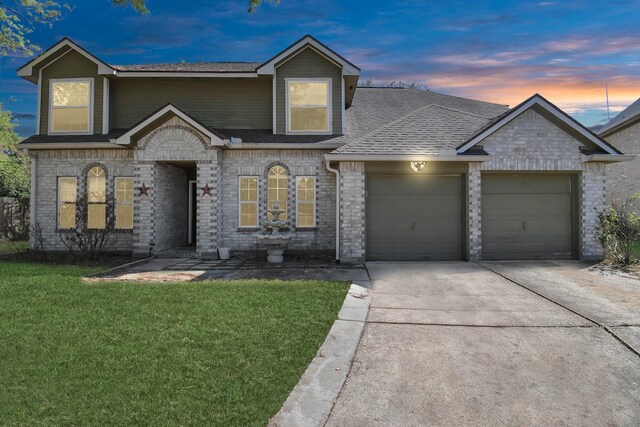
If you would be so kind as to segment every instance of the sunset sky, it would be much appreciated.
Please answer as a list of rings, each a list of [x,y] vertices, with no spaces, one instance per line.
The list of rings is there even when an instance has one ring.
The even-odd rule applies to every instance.
[[[640,96],[640,0],[589,1],[585,0],[544,1],[392,1],[284,0],[278,5],[266,5],[253,14],[246,14],[246,1],[193,0],[188,2],[149,0],[150,15],[141,16],[128,9],[113,8],[107,0],[83,0],[52,28],[38,28],[31,38],[44,49],[66,35],[110,64],[123,64],[192,61],[264,61],[308,32],[362,68],[361,81],[369,79],[381,83],[397,80],[422,83],[439,92],[513,105],[538,92],[588,126],[606,122],[605,83],[609,86],[611,117]],[[14,70],[29,59],[22,57],[0,58],[0,101],[20,119],[19,132],[25,137],[33,132],[37,87],[17,77]]]

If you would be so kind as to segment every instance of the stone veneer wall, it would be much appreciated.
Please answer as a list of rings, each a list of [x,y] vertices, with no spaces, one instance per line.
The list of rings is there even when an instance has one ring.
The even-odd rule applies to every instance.
[[[78,197],[86,191],[86,171],[88,166],[92,164],[100,164],[105,168],[107,177],[107,194],[114,195],[114,177],[130,177],[134,175],[133,166],[132,151],[124,150],[54,150],[30,151],[37,159],[36,217],[36,221],[42,230],[42,235],[45,240],[45,249],[55,251],[63,251],[68,250],[60,239],[60,234],[66,231],[57,230],[58,207],[57,202],[57,177],[78,177]],[[125,252],[131,251],[132,245],[132,231],[124,230],[116,233],[116,243],[110,250]]]
[[[481,258],[481,171],[481,163],[477,162],[473,162],[469,164],[469,169],[467,175],[467,241],[468,259],[471,261],[479,261]]]
[[[618,163],[607,165],[607,195],[609,203],[619,205],[629,198],[640,192],[640,122],[637,123],[611,135],[605,138],[609,143],[625,154],[639,155],[631,161]],[[636,213],[640,213],[640,204],[636,204],[635,209]]]
[[[366,230],[366,219],[365,186],[366,180],[364,162],[341,162],[339,168],[341,177],[340,186],[341,197],[340,204],[340,258],[341,262],[350,263],[358,263],[363,262],[365,258]]]
[[[253,250],[266,248],[256,245],[255,232],[265,230],[264,224],[267,214],[267,171],[274,164],[284,165],[288,170],[288,201],[289,211],[288,220],[295,234],[287,248],[295,250],[329,251],[335,247],[335,176],[325,168],[323,155],[329,151],[311,150],[229,150],[221,152],[221,181],[220,192],[221,196],[220,223],[220,245],[235,250]],[[316,227],[312,229],[295,229],[296,183],[296,176],[316,176]],[[239,176],[258,176],[259,227],[250,229],[238,228]]]
[[[602,163],[585,163],[580,182],[581,188],[581,258],[587,260],[596,260],[601,258],[603,254],[603,250],[596,239],[595,230],[598,220],[598,213],[605,209],[607,205],[606,200],[606,165]]]

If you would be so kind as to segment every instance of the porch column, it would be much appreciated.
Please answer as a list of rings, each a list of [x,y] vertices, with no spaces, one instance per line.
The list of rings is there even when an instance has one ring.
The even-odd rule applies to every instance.
[[[476,262],[481,260],[482,256],[482,248],[481,209],[481,162],[470,162],[467,177],[467,209],[468,213],[467,222],[467,234],[468,256],[469,261]]]
[[[199,257],[207,259],[218,259],[218,239],[218,176],[219,167],[217,157],[217,151],[211,151],[211,156],[212,160],[197,161],[197,204],[196,220],[197,226],[196,249]]]
[[[350,263],[360,263],[365,261],[366,222],[365,183],[366,178],[364,164],[363,162],[341,162],[339,167],[341,179],[340,182],[340,225],[340,256],[341,262]]]
[[[133,256],[138,257],[147,257],[154,244],[155,216],[155,200],[156,196],[155,179],[155,165],[153,161],[138,160],[134,160],[134,192],[133,215]]]
[[[603,256],[603,249],[598,242],[595,231],[598,223],[598,214],[607,208],[606,179],[605,163],[588,162],[590,163],[583,163],[583,168],[581,176],[581,228],[580,235],[581,259],[586,260],[600,260]]]

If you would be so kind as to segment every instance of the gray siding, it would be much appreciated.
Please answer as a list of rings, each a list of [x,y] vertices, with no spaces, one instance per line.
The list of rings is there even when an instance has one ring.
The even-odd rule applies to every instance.
[[[94,114],[93,133],[98,134],[102,133],[103,100],[103,76],[97,75],[97,65],[76,51],[71,51],[42,70],[42,82],[40,128],[40,134],[48,134],[49,98],[50,80],[62,78],[94,78]]]
[[[258,129],[272,129],[272,79],[253,78],[249,79],[200,79],[131,78],[111,80],[111,128],[129,128],[167,103],[172,103],[206,125],[217,128]]]
[[[607,166],[607,188],[608,202],[618,205],[634,195],[640,191],[640,156],[631,161],[612,164]],[[607,141],[625,154],[640,155],[640,122],[625,128],[607,137]],[[640,211],[640,206],[635,206],[635,212]]]
[[[340,68],[310,48],[307,48],[286,62],[276,68],[276,130],[278,134],[282,134],[286,133],[286,101],[285,78],[321,78],[332,78],[332,116],[333,134],[342,134],[342,104],[341,97],[342,84],[341,86],[342,73]]]

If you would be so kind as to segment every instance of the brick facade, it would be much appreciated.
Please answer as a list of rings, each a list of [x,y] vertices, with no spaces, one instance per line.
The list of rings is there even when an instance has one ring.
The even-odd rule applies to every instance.
[[[629,198],[640,192],[640,121],[633,125],[625,128],[606,137],[606,140],[612,145],[625,154],[637,155],[637,157],[631,161],[607,165],[607,197],[609,203],[619,205]],[[640,213],[640,203],[635,206],[636,213]]]
[[[136,189],[134,199],[134,231],[120,234],[117,249],[123,251],[132,251],[137,256],[146,256],[150,251],[186,244],[188,208],[188,180],[195,179],[199,189],[206,186],[211,189],[211,195],[204,195],[200,189],[196,195],[197,223],[196,249],[199,256],[207,258],[216,257],[218,247],[226,247],[234,251],[251,251],[262,248],[256,244],[255,233],[264,229],[264,221],[267,215],[267,173],[270,166],[280,164],[288,171],[288,191],[289,223],[295,235],[289,245],[290,250],[332,252],[335,246],[336,225],[335,220],[335,175],[326,170],[323,157],[329,150],[288,150],[222,149],[208,145],[206,138],[175,117],[141,139],[133,150],[52,150],[34,152],[38,160],[37,220],[44,230],[49,249],[63,249],[55,227],[56,209],[56,176],[78,176],[81,192],[85,167],[93,162],[103,164],[108,173],[108,191],[113,192],[113,176],[134,176],[134,187],[149,186],[148,195],[141,195]],[[580,249],[582,258],[597,258],[602,254],[593,234],[598,212],[605,207],[605,166],[600,163],[583,163],[579,148],[582,144],[535,111],[528,110],[483,141],[484,149],[492,156],[487,162],[470,162],[466,176],[467,202],[467,247],[469,260],[482,259],[481,207],[482,173],[500,171],[573,173],[580,176]],[[340,258],[342,262],[363,262],[366,252],[366,178],[364,162],[341,162],[340,167]],[[296,179],[299,175],[316,177],[316,227],[309,229],[295,228]],[[259,226],[254,229],[241,229],[238,225],[239,176],[254,176],[258,177],[259,209]]]

